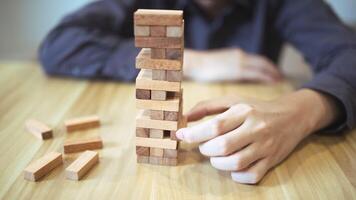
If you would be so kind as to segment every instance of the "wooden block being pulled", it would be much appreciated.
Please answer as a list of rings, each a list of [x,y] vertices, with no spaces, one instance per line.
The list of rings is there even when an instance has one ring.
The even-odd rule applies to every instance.
[[[47,139],[52,138],[53,134],[53,133],[52,129],[45,124],[39,121],[34,119],[31,119],[26,121],[25,126],[28,131],[38,138],[43,140]]]
[[[169,70],[171,71],[167,71],[166,74],[166,80],[172,82],[180,82],[182,79],[182,71],[178,70]]]
[[[47,174],[55,168],[63,163],[62,154],[57,152],[50,152],[29,165],[24,171],[24,178],[27,180],[32,181],[36,181]]]
[[[166,57],[166,49],[162,48],[151,48],[151,59],[165,59]]]
[[[76,160],[67,167],[65,171],[66,177],[67,179],[74,180],[80,180],[93,166],[99,162],[99,156],[97,152],[93,151],[86,151],[80,155]]]
[[[136,88],[142,90],[156,90],[169,91],[178,92],[180,91],[181,83],[179,82],[172,82],[156,80],[152,80],[152,70],[148,69],[142,69],[138,75],[136,79]],[[147,95],[143,97],[140,95],[141,98],[137,98],[138,99],[148,98],[148,93]],[[136,92],[136,97],[137,97],[137,93]]]
[[[148,26],[134,26],[134,35],[137,36],[149,36],[150,34],[150,27]]]
[[[166,27],[164,26],[150,26],[150,36],[153,37],[166,37]]]
[[[67,132],[70,132],[78,130],[86,129],[100,126],[100,120],[98,116],[94,115],[90,116],[88,116],[72,119],[66,120],[65,122],[65,126],[67,130]]]
[[[168,139],[162,139],[150,138],[136,137],[136,146],[149,147],[167,149],[177,149],[177,141],[173,140],[166,138]]]
[[[134,14],[134,23],[137,25],[161,25],[165,26],[166,25],[178,26],[182,25],[183,21],[183,11],[181,10],[169,10],[149,9],[138,9]]]
[[[149,163],[149,156],[141,156],[137,155],[137,163]]]
[[[97,138],[85,139],[73,141],[66,141],[64,144],[64,153],[71,153],[83,151],[88,150],[100,149],[103,147],[103,143],[100,137],[95,137]]]
[[[179,103],[180,99],[178,98],[168,99],[168,97],[165,101],[155,100],[148,100],[136,99],[136,108],[141,109],[156,110],[171,111],[178,112],[179,110]]]
[[[136,99],[151,99],[151,91],[146,89],[136,89]]]
[[[166,101],[167,97],[167,93],[166,91],[156,90],[152,90],[151,93],[151,99],[153,100]]]
[[[149,48],[143,48],[139,53],[137,57],[136,58],[136,68],[145,69],[154,69],[173,70],[181,70],[182,68],[182,63],[183,65],[182,59],[177,60],[163,59],[152,59],[151,56],[151,49]]]
[[[156,120],[151,120],[149,116],[144,112],[139,112],[136,118],[136,127],[147,128],[153,129],[168,130],[177,130],[178,126],[178,122],[174,121]]]
[[[135,45],[136,47],[145,48],[183,48],[183,41],[182,43],[183,38],[167,37],[137,37],[139,36],[135,37]]]

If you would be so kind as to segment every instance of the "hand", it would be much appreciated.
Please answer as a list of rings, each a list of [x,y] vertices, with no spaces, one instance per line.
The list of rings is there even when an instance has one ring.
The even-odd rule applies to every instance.
[[[333,98],[309,89],[304,89],[285,96],[273,101],[266,102],[262,101],[242,99],[238,97],[227,97],[198,103],[187,115],[189,121],[199,120],[208,115],[222,113],[211,119],[191,127],[178,130],[176,134],[177,138],[189,143],[197,142],[201,143],[198,148],[203,155],[210,157],[211,165],[217,169],[231,172],[232,179],[237,182],[251,184],[259,182],[269,169],[276,165],[286,158],[292,151],[300,141],[311,133],[328,125],[334,121],[339,115]]]
[[[264,57],[256,55],[249,54],[240,49],[235,48],[233,49],[228,49],[204,51],[185,50],[184,61],[184,76],[189,79],[205,82],[228,81],[244,81],[270,83],[279,81],[283,78],[275,65],[271,61]]]

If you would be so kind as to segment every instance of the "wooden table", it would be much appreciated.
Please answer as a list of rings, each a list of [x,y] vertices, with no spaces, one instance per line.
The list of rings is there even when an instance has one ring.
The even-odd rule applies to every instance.
[[[356,199],[356,131],[341,135],[315,135],[305,140],[285,162],[275,168],[256,186],[239,184],[232,181],[228,173],[220,172],[211,167],[208,160],[198,153],[196,146],[183,144],[179,166],[173,167],[136,164],[135,148],[134,144],[135,112],[134,85],[114,82],[78,80],[46,77],[40,70],[37,64],[21,63],[1,63],[0,69],[0,198],[11,199],[175,199],[303,199]],[[66,180],[63,171],[78,154],[64,155],[65,163],[40,181],[35,183],[24,180],[22,171],[32,161],[51,151],[63,152],[63,140],[87,137],[100,134],[104,141],[104,149],[100,150],[100,163],[79,182]],[[204,84],[183,83],[185,112],[198,101],[231,93],[262,99],[271,99],[293,90],[287,82],[271,86],[228,84]],[[90,114],[99,114],[104,124],[98,129],[67,134],[63,127],[63,121],[68,118],[87,115]],[[37,139],[24,130],[24,121],[29,118],[38,118],[54,127],[54,138],[43,142]]]

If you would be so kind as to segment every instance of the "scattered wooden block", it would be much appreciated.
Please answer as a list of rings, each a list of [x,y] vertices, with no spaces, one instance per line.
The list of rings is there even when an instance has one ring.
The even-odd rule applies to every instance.
[[[136,68],[145,69],[154,69],[173,70],[181,70],[182,68],[182,59],[178,60],[162,59],[152,59],[151,53],[151,49],[147,48],[143,48],[140,52],[136,58]]]
[[[183,56],[183,50],[181,49],[166,49],[165,56],[166,59],[179,60],[181,60]],[[152,55],[152,52],[151,53]]]
[[[165,101],[167,98],[167,92],[165,91],[156,90],[152,90],[151,93],[151,99],[154,100]]]
[[[141,156],[137,155],[137,163],[149,163],[149,156]]]
[[[180,90],[181,83],[179,82],[170,82],[166,81],[152,80],[152,71],[149,69],[142,69],[136,79],[136,88],[138,89],[151,90],[155,90],[172,91],[179,92]],[[149,97],[148,96],[148,95],[144,97],[145,98]],[[143,99],[141,98],[136,98],[139,99]]]
[[[103,143],[101,139],[102,138],[97,137],[96,138],[88,139],[73,141],[68,141],[64,143],[64,153],[71,153],[78,152],[82,151],[87,150],[101,149],[103,147]]]
[[[177,141],[172,140],[168,139],[162,139],[150,138],[136,137],[136,146],[149,147],[157,148],[168,149],[176,149],[177,147]]]
[[[166,101],[154,100],[148,100],[136,99],[136,108],[141,109],[156,110],[173,111],[178,112],[179,110],[179,103],[180,99],[178,98],[168,99],[168,97]]]
[[[181,26],[167,26],[166,31],[166,37],[176,37],[178,38],[183,37],[183,27]]]
[[[149,111],[150,117],[150,119],[155,120],[164,120],[164,111],[158,110],[151,110]]]
[[[26,121],[25,126],[28,131],[38,138],[43,140],[47,139],[52,138],[53,134],[53,132],[51,128],[50,128],[45,124],[39,121],[34,119],[31,119]]]
[[[88,116],[72,119],[66,120],[65,122],[65,126],[67,130],[67,132],[70,132],[78,130],[86,129],[100,126],[100,120],[98,116],[94,115],[92,116]]]
[[[144,128],[136,127],[136,136],[139,137],[149,137],[150,129],[146,128]]]
[[[150,36],[150,27],[148,26],[134,26],[134,35],[137,36]]]
[[[156,129],[150,129],[149,137],[152,138],[162,139],[164,136],[164,130]]]
[[[164,120],[173,121],[178,121],[178,112],[164,111]]]
[[[97,152],[93,151],[86,151],[80,155],[74,162],[67,167],[65,171],[66,177],[67,179],[74,180],[80,180],[93,166],[99,162],[99,156]]]
[[[166,27],[164,26],[150,26],[150,36],[153,37],[165,37],[166,35]]]
[[[178,26],[182,25],[183,19],[183,11],[179,10],[168,10],[148,9],[138,9],[134,14],[134,23],[137,25],[170,25],[174,26],[174,25]]]
[[[146,89],[136,89],[136,99],[151,99],[151,91]]]
[[[162,148],[150,148],[150,156],[161,157],[163,157],[163,154],[164,152]]]
[[[165,59],[166,57],[166,50],[163,48],[151,48],[151,59]]]
[[[164,149],[163,157],[170,158],[177,158],[178,156],[178,150],[174,149]]]
[[[182,71],[176,70],[169,70],[171,71],[167,71],[166,74],[166,80],[172,82],[180,82],[182,79]]]
[[[153,129],[168,130],[177,130],[178,126],[178,122],[174,121],[156,120],[151,120],[147,114],[141,112],[137,115],[136,120],[136,127],[147,128]]]
[[[50,152],[29,165],[24,171],[24,178],[27,180],[32,181],[36,181],[47,174],[55,168],[63,163],[62,156],[62,154],[57,152]]]
[[[168,37],[135,37],[135,45],[136,47],[145,48],[182,48],[182,38]]]

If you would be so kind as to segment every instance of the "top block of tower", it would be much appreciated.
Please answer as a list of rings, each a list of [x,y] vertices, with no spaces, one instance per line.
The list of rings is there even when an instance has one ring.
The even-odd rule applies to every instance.
[[[134,14],[134,21],[135,25],[152,25],[173,26],[180,26],[182,25],[183,17],[183,11],[179,10],[164,10],[138,9]]]

